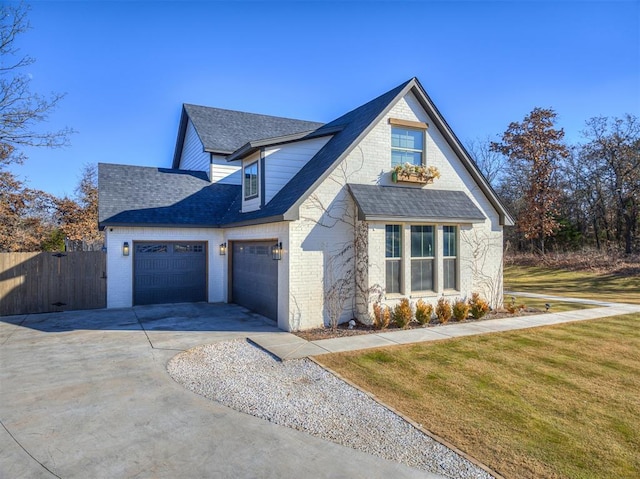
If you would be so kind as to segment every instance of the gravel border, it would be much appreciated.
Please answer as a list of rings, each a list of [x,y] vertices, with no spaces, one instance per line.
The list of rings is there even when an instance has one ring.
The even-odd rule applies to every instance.
[[[436,441],[361,391],[338,378],[309,359],[300,359],[281,362],[268,353],[245,340],[240,339],[201,346],[181,353],[170,360],[167,369],[172,378],[189,390],[239,411],[285,426],[293,428],[323,439],[416,468],[454,478],[493,478],[488,473],[455,452]]]

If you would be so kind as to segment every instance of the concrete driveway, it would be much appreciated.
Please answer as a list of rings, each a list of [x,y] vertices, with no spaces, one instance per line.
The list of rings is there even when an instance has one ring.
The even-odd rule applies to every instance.
[[[246,336],[284,334],[271,321],[233,305],[192,304],[140,307],[128,309],[57,313],[0,318],[0,478],[274,478],[433,477],[426,473],[393,463],[234,411],[187,391],[171,379],[165,369],[168,360],[180,351],[202,344]]]

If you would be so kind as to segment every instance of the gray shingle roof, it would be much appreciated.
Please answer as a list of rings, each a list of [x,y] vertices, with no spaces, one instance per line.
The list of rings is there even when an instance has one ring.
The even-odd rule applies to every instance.
[[[473,222],[487,219],[467,195],[461,191],[456,191],[373,185],[349,184],[349,189],[358,207],[360,218],[364,220],[383,219],[421,219],[439,221],[466,221]]]
[[[193,105],[184,103],[184,109],[195,128],[203,144],[206,151],[230,154],[250,141],[276,137],[307,131],[315,130],[323,125],[322,123],[257,114]]]
[[[205,172],[110,164],[99,164],[98,173],[99,203],[99,223],[102,228],[107,225],[114,226],[131,225],[154,226],[179,226],[183,227],[218,226],[236,197],[240,197],[241,186],[210,183]]]
[[[230,225],[257,222],[262,218],[287,219],[297,219],[297,204],[305,199],[310,191],[331,172],[333,165],[346,155],[355,144],[356,140],[367,131],[384,111],[391,106],[392,102],[411,81],[411,80],[355,109],[318,129],[316,133],[321,134],[323,130],[331,131],[340,128],[326,144],[305,165],[271,200],[267,205],[259,210],[247,213],[239,213],[239,209],[235,206],[230,209],[228,214],[225,218],[225,224]]]
[[[414,78],[325,125],[317,123],[184,104],[178,141],[178,146],[183,141],[187,118],[192,120],[207,150],[230,153],[254,141],[313,130],[315,135],[332,134],[331,138],[265,206],[256,211],[241,213],[241,192],[239,186],[210,184],[205,173],[165,169],[100,165],[100,225],[123,224],[193,226],[222,226],[227,227],[297,219],[299,206],[395,103],[397,99],[410,91],[414,93],[487,197],[501,216],[501,224],[513,224],[512,219],[489,184],[483,177],[417,80]],[[464,193],[426,189],[424,194],[398,187],[386,187],[399,191],[385,192],[388,214],[392,205],[396,209],[394,216],[402,215],[406,204],[414,204],[416,200],[413,196],[404,202],[399,199],[409,193],[418,197],[426,214],[438,214],[434,218],[481,220],[484,216]],[[364,211],[377,211],[367,201],[368,193],[361,191]],[[177,153],[174,159],[174,168],[179,160]]]

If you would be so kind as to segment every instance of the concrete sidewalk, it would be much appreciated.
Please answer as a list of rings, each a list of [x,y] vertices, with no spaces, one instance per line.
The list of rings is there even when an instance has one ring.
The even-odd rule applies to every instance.
[[[640,312],[640,305],[617,303],[516,292],[505,292],[506,295],[541,298],[556,301],[586,303],[597,307],[587,309],[553,313],[459,323],[453,323],[431,327],[388,332],[383,332],[312,341],[307,341],[293,334],[287,333],[276,335],[252,334],[249,339],[281,360],[297,359],[310,356],[403,344],[433,341],[465,336],[515,330],[609,317],[637,312]]]

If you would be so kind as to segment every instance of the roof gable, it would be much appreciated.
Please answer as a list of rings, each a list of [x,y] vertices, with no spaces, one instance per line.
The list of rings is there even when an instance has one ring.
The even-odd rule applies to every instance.
[[[180,155],[188,121],[191,121],[203,145],[204,151],[225,155],[229,155],[251,141],[284,136],[315,130],[323,125],[322,123],[229,110],[188,104],[184,104],[181,117],[177,142],[174,154],[173,168],[179,168]]]
[[[283,219],[294,220],[298,218],[298,208],[321,183],[401,98],[411,91],[469,173],[480,189],[498,213],[501,225],[514,225],[513,219],[491,186],[481,173],[472,159],[423,88],[415,77],[362,106],[317,129],[342,127],[341,131],[333,137],[273,199],[271,203],[287,202],[291,205],[283,214]]]
[[[165,170],[164,173],[174,172],[172,179],[178,195],[191,191],[204,199],[200,209],[205,213],[192,212],[186,202],[186,197],[178,198],[178,202],[188,207],[186,216],[207,225],[231,226],[297,219],[299,207],[400,99],[411,91],[420,104],[473,179],[500,216],[500,224],[513,225],[513,220],[500,200],[424,90],[417,78],[413,78],[325,125],[318,123],[184,104],[174,166],[179,166],[179,148],[188,120],[192,121],[206,150],[228,155],[234,152],[240,157],[250,149],[276,142],[298,141],[307,137],[312,130],[312,136],[333,135],[330,139],[270,201],[258,210],[242,213],[239,186],[205,184],[206,178],[202,173],[188,172],[192,179],[179,179],[180,170]],[[114,211],[119,209],[118,215],[123,215],[127,204],[118,197],[120,186],[112,179],[113,186],[109,200],[112,204],[108,215],[101,209],[100,223],[115,219]],[[153,196],[158,184],[150,180],[151,172],[141,174],[138,189],[150,189],[144,201],[152,208],[168,208],[157,203]],[[176,225],[185,220],[178,217],[178,209],[155,210],[154,215],[170,219],[175,212]],[[127,212],[132,223],[138,217]],[[196,179],[204,183],[200,186],[195,186]],[[169,176],[165,176],[155,180],[166,181]],[[226,192],[222,186],[234,189]],[[135,200],[129,191],[129,200]],[[125,176],[132,173],[120,171]],[[216,210],[208,211],[207,205]],[[157,174],[164,172],[158,169]]]

